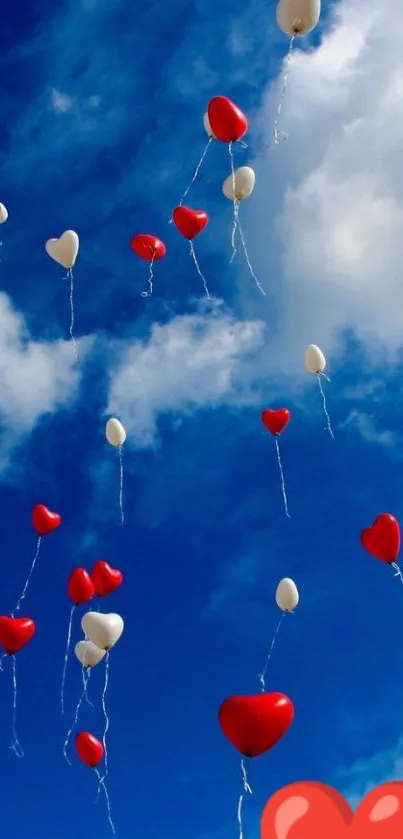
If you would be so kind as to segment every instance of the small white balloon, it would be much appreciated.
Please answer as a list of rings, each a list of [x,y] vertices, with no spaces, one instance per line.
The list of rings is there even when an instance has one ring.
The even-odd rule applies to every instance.
[[[81,622],[82,630],[90,641],[101,650],[109,651],[115,645],[123,633],[124,625],[123,619],[120,615],[113,613],[104,613],[89,611],[83,617]]]
[[[326,359],[321,349],[317,345],[311,344],[306,348],[305,354],[305,364],[307,371],[313,374],[317,375],[321,373],[325,370],[326,366]]]
[[[280,29],[286,34],[290,36],[305,36],[316,27],[319,21],[321,10],[321,0],[279,0],[276,12],[277,23]]]
[[[75,645],[75,655],[83,666],[91,668],[95,666],[104,658],[106,651],[98,647],[90,641],[86,640],[82,640]]]
[[[49,256],[66,269],[70,269],[74,267],[78,253],[79,247],[79,238],[76,232],[72,230],[67,230],[58,238],[53,238],[48,240],[45,245],[45,249]]]
[[[0,224],[1,224],[7,221],[8,217],[8,211],[6,207],[3,203],[0,203]]]
[[[299,600],[299,594],[295,582],[290,578],[283,578],[279,583],[277,587],[275,596],[276,602],[280,609],[286,612],[292,612],[298,604]]]
[[[203,117],[203,123],[205,130],[207,134],[210,138],[214,138],[215,136],[213,132],[212,131],[209,118],[207,112],[206,112]]]
[[[126,432],[123,425],[118,419],[114,418],[110,418],[106,425],[106,438],[109,443],[114,446],[119,448],[123,445],[126,439]]]
[[[230,174],[225,180],[222,187],[223,194],[230,200],[242,200],[248,197],[252,194],[255,184],[255,172],[250,166],[242,166],[235,170],[234,175]]]

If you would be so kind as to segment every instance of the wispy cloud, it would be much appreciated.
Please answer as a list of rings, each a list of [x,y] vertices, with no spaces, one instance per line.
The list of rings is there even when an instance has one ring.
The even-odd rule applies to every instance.
[[[0,293],[0,390],[2,395],[0,409],[2,420],[2,434],[0,450],[0,466],[5,467],[8,463],[11,449],[32,431],[39,418],[52,413],[69,404],[76,395],[81,376],[81,370],[75,363],[70,342],[60,340],[52,342],[37,342],[31,339],[22,316],[15,311],[7,295]],[[88,342],[78,342],[82,357],[88,347]]]
[[[253,364],[256,353],[262,346],[265,335],[265,327],[261,321],[239,321],[234,317],[216,310],[208,315],[189,315],[177,316],[163,325],[153,324],[148,338],[129,342],[122,351],[119,363],[111,373],[108,413],[121,416],[130,431],[131,442],[138,446],[151,446],[156,438],[158,415],[170,413],[177,420],[199,408],[212,408],[222,405],[241,407],[259,402],[259,394],[254,387],[256,383]]]

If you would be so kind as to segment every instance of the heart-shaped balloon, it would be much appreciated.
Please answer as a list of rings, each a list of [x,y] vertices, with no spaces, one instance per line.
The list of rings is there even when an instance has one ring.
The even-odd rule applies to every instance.
[[[403,781],[388,782],[374,788],[361,800],[354,814],[345,798],[335,788],[319,782],[302,781],[290,784],[275,792],[265,806],[261,820],[261,839],[318,839],[325,836],[329,839],[400,839],[403,834]]]
[[[249,758],[257,757],[270,749],[282,738],[289,728],[294,718],[294,707],[292,701],[282,693],[273,692],[247,696],[234,696],[224,701],[220,707],[218,717],[220,725],[226,737],[240,753]]]
[[[104,748],[102,743],[95,736],[88,732],[80,732],[76,735],[75,744],[77,753],[79,757],[84,763],[93,768],[99,764],[104,755]]]
[[[99,561],[94,564],[91,573],[91,578],[96,595],[100,597],[105,596],[113,592],[122,584],[123,578],[122,572],[113,568],[105,561]]]
[[[269,409],[262,411],[261,416],[262,421],[265,426],[274,436],[278,436],[282,432],[289,422],[291,418],[291,414],[289,410],[285,408],[275,410]]]
[[[124,622],[120,615],[114,613],[102,614],[104,613],[90,611],[85,614],[82,619],[81,624],[83,631],[89,640],[102,650],[109,651],[116,643],[122,634],[124,627]]]
[[[166,246],[160,239],[155,236],[148,234],[139,234],[131,238],[130,245],[131,249],[142,259],[151,262],[159,260],[166,255]]]
[[[40,536],[44,536],[49,534],[55,530],[60,526],[62,520],[60,514],[52,512],[43,504],[37,504],[32,511],[32,522],[35,529]]]
[[[226,143],[234,142],[240,140],[246,133],[248,129],[248,121],[245,115],[238,106],[225,96],[216,96],[210,102],[208,106],[208,118],[212,133],[218,139]]]
[[[93,581],[85,568],[76,568],[70,574],[68,582],[68,595],[76,606],[90,601],[93,597],[95,593]]]
[[[0,644],[4,649],[7,654],[12,655],[16,653],[24,647],[32,638],[36,630],[35,622],[29,618],[14,618],[7,616],[0,616]]]
[[[400,527],[398,522],[395,517],[387,513],[385,513],[378,516],[371,527],[364,529],[361,534],[361,540],[362,544],[367,551],[380,560],[390,564],[397,561],[400,549]]]
[[[45,245],[45,249],[49,256],[62,266],[67,269],[73,268],[78,254],[79,246],[79,238],[76,232],[72,230],[67,230],[58,238],[52,238],[47,241]]]
[[[104,658],[106,651],[102,650],[90,641],[82,640],[77,643],[75,647],[75,655],[83,666],[91,668],[95,666]]]
[[[178,230],[186,239],[191,240],[197,236],[207,225],[209,220],[207,213],[202,210],[193,210],[180,204],[173,211],[172,218]]]

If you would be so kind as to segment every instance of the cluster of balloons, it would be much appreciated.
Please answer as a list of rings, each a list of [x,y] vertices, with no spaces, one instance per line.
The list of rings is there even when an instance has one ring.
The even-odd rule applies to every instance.
[[[211,142],[217,141],[228,145],[230,169],[222,184],[222,195],[233,203],[232,260],[236,254],[235,235],[239,233],[247,265],[260,291],[265,293],[253,271],[239,218],[240,203],[252,195],[256,179],[254,170],[249,166],[234,167],[234,144],[242,144],[248,129],[248,119],[239,107],[226,96],[215,96],[209,102],[203,121],[208,141],[191,181],[177,206],[173,209],[171,220],[182,237],[189,242],[190,253],[209,300],[210,293],[196,255],[193,242],[210,223],[206,210],[185,206],[183,202],[198,175]],[[271,748],[284,736],[294,720],[294,707],[291,699],[279,692],[266,693],[265,675],[281,623],[285,615],[293,613],[299,601],[299,593],[293,580],[285,577],[277,586],[275,600],[282,613],[270,649],[264,670],[259,676],[262,687],[261,693],[249,696],[232,696],[221,704],[218,716],[223,733],[244,758],[254,758]],[[85,674],[105,659],[105,681],[102,701],[105,717],[105,729],[102,741],[89,731],[78,731],[75,741],[77,756],[86,764],[94,769],[106,796],[110,824],[114,832],[105,780],[107,769],[106,735],[109,725],[105,704],[105,696],[108,680],[109,653],[122,635],[124,624],[122,617],[115,613],[88,611],[81,619],[83,638],[76,643],[74,650]],[[17,754],[24,755],[15,732],[17,689],[15,655],[30,642],[36,631],[35,621],[29,617],[16,617],[26,596],[28,587],[39,553],[42,538],[57,529],[62,523],[61,516],[39,503],[32,511],[32,522],[38,536],[37,550],[21,595],[11,615],[0,615],[0,644],[13,663],[14,705],[12,746]],[[75,568],[68,577],[67,592],[72,604],[62,682],[62,710],[64,710],[64,686],[74,610],[98,597],[110,595],[122,584],[122,572],[99,560],[89,572],[84,568]],[[280,29],[291,38],[288,58],[295,38],[307,34],[318,24],[320,13],[320,0],[279,0],[276,16]],[[361,535],[364,546],[374,555],[393,566],[403,580],[397,561],[400,545],[400,527],[392,516],[385,514]],[[51,238],[45,244],[46,253],[66,270],[70,286],[70,335],[77,361],[77,351],[74,336],[74,280],[73,271],[79,252],[79,235],[73,230],[65,230],[59,238]],[[148,290],[141,293],[148,298],[153,292],[153,265],[166,256],[167,248],[162,239],[149,233],[137,233],[130,241],[131,250],[141,259],[149,263]],[[287,408],[262,411],[262,422],[275,439],[286,513],[289,517],[278,439],[292,417]],[[120,459],[120,510],[123,524],[123,448],[127,434],[119,419],[110,417],[106,426],[106,440],[118,450]],[[333,436],[322,387],[326,360],[320,348],[312,344],[306,349],[305,362],[308,371],[317,377],[323,400],[329,433]],[[86,695],[88,678],[86,674],[82,695],[77,706],[74,723],[67,736],[64,751],[70,734],[77,722],[80,705]],[[0,202],[0,225],[8,220],[8,209]],[[244,791],[251,792],[242,760]],[[105,773],[102,778],[97,767],[105,758]]]

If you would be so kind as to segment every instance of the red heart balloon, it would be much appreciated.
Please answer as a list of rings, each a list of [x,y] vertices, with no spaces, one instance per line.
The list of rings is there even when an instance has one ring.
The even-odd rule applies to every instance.
[[[193,210],[187,207],[180,205],[175,208],[172,215],[174,223],[179,231],[186,239],[191,240],[197,236],[207,225],[209,220],[207,213],[201,210]]]
[[[95,593],[93,581],[85,568],[76,568],[70,574],[68,582],[68,595],[76,606],[90,601],[93,597]]]
[[[390,564],[397,561],[400,549],[400,527],[398,522],[395,517],[390,514],[386,513],[378,516],[371,527],[364,529],[361,534],[361,542],[365,549],[371,554],[380,560]]]
[[[118,588],[122,583],[123,579],[123,575],[121,571],[114,569],[105,561],[99,561],[95,563],[91,572],[91,578],[94,588],[95,594],[100,597],[110,594]]]
[[[4,649],[7,654],[12,655],[16,653],[24,647],[32,638],[36,630],[35,622],[29,618],[14,618],[7,616],[0,616],[0,644]]]
[[[248,122],[247,118],[240,108],[228,98],[224,96],[216,96],[210,102],[208,106],[208,117],[212,132],[215,137],[223,142],[228,143],[240,140],[246,133],[248,129]]]
[[[275,410],[269,409],[262,411],[261,416],[262,421],[265,426],[274,436],[278,436],[284,429],[287,425],[291,418],[291,414],[289,410],[285,408]]]
[[[60,515],[50,511],[44,504],[37,504],[32,511],[32,522],[35,529],[40,536],[44,536],[49,534],[60,526],[62,520]]]
[[[88,732],[79,732],[76,736],[75,741],[76,751],[81,760],[89,766],[95,768],[100,762],[104,755],[104,748],[102,743],[95,736]]]
[[[292,701],[282,693],[273,692],[247,696],[234,696],[224,701],[219,710],[219,723],[226,737],[238,751],[246,757],[252,758],[260,755],[272,748],[284,735],[289,728],[294,718],[294,707]]]
[[[156,261],[162,258],[166,255],[166,246],[160,239],[155,236],[147,234],[140,234],[133,237],[130,242],[131,249],[141,258],[147,261],[152,262]]]

